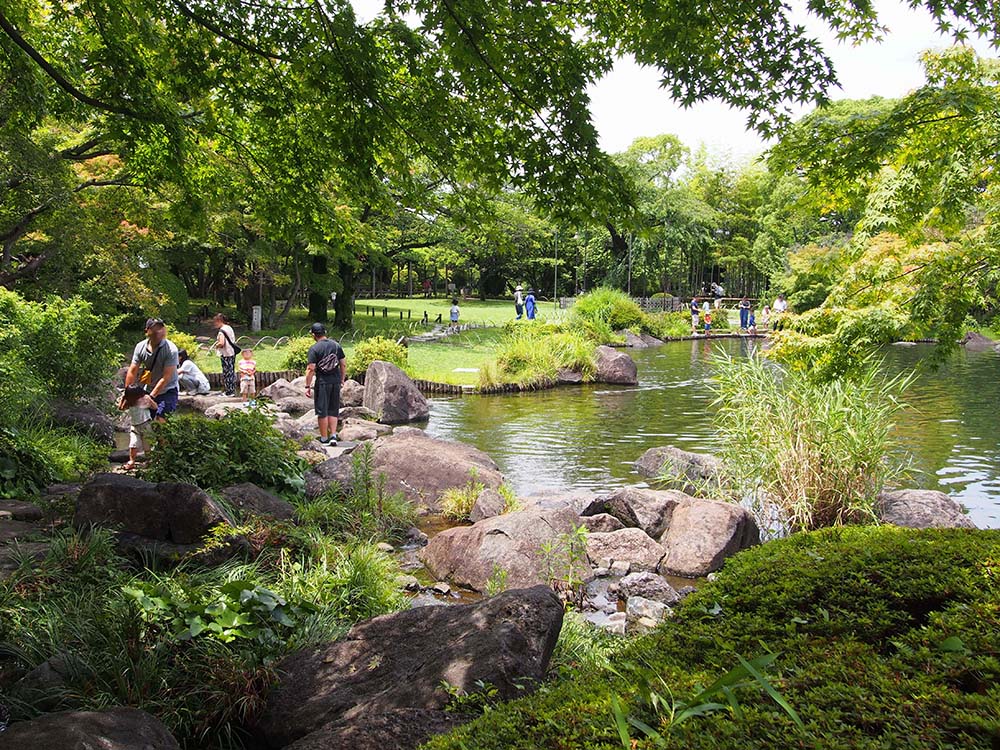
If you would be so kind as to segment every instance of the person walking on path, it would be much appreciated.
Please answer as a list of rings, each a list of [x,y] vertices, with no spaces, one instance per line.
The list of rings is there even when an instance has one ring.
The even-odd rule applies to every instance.
[[[208,394],[211,389],[209,382],[206,376],[189,356],[187,350],[181,348],[178,352],[179,366],[178,371],[179,389],[186,393],[200,395]]]
[[[738,305],[741,330],[748,330],[748,319],[751,306],[749,298],[744,294]]]
[[[321,443],[336,445],[341,387],[346,377],[346,361],[344,352],[340,344],[335,340],[327,338],[325,325],[317,322],[312,324],[310,331],[315,342],[308,350],[305,388],[307,396],[313,396]]]
[[[459,323],[460,311],[458,302],[458,298],[452,298],[452,305],[450,309],[450,326],[453,328],[457,328]]]
[[[523,288],[521,285],[517,285],[515,289],[514,303],[515,305],[516,319],[519,320],[523,318],[524,299],[522,294]]]
[[[529,288],[525,302],[525,306],[526,316],[528,320],[534,320],[536,311],[536,302],[533,289]]]
[[[692,334],[697,336],[700,322],[700,311],[699,300],[697,296],[692,298],[689,307],[691,316],[692,328]]]
[[[165,421],[165,417],[176,410],[178,403],[178,348],[166,338],[166,329],[164,321],[158,318],[151,318],[146,321],[145,327],[146,339],[138,343],[134,349],[131,363],[125,377],[124,387],[140,385],[146,389],[148,394],[157,404],[155,418],[159,421]]]
[[[223,379],[223,389],[226,396],[234,396],[236,392],[236,385],[235,362],[238,351],[235,333],[226,316],[222,313],[217,313],[213,319],[213,324],[218,331],[216,340],[212,348],[219,352]]]

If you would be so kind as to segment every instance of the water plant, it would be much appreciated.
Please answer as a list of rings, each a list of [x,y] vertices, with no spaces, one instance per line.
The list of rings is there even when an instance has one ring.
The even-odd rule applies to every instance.
[[[460,487],[449,488],[442,492],[440,500],[443,514],[449,518],[456,520],[468,520],[477,499],[487,486],[478,480],[478,473],[474,467],[468,470],[469,478],[464,486]]]
[[[857,378],[817,382],[797,370],[787,369],[758,355],[740,361],[723,355],[718,360],[713,385],[716,392],[722,461],[738,499],[749,499],[763,522],[775,518],[791,531],[808,530],[834,525],[872,521],[879,492],[903,473],[906,465],[901,462],[892,435],[894,417],[903,406],[902,396],[911,378],[900,376],[884,379],[876,362],[869,362]]]

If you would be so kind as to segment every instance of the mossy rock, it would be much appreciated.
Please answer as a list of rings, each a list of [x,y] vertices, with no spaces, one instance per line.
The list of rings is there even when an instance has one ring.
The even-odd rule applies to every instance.
[[[623,748],[612,712],[612,694],[628,714],[662,733],[662,746],[634,727],[628,727],[636,748],[768,749],[780,747],[822,748],[995,749],[1000,742],[1000,532],[857,527],[801,534],[749,550],[729,559],[717,579],[686,599],[674,618],[649,635],[636,639],[616,661],[615,672],[580,674],[543,689],[537,694],[492,710],[474,722],[424,746],[430,749]],[[800,716],[804,731],[757,685],[736,691],[742,718],[725,709],[669,726],[668,710],[652,711],[638,699],[643,682],[668,700],[683,701],[739,665],[739,656],[750,659],[769,653],[779,653],[766,678]]]

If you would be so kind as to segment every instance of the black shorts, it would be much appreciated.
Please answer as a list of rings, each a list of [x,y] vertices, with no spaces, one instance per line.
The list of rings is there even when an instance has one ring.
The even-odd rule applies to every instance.
[[[336,381],[324,382],[318,381],[313,385],[314,407],[317,418],[332,417],[337,417],[339,413],[340,399],[340,382]]]

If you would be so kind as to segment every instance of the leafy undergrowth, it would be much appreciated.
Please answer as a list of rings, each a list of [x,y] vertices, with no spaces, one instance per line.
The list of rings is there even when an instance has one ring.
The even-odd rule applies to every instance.
[[[491,710],[471,724],[427,743],[427,750],[573,748],[800,748],[997,748],[1000,735],[1000,532],[849,527],[797,535],[750,550],[730,560],[717,579],[686,599],[676,615],[655,632],[634,641],[605,668],[591,662],[534,695]]]

